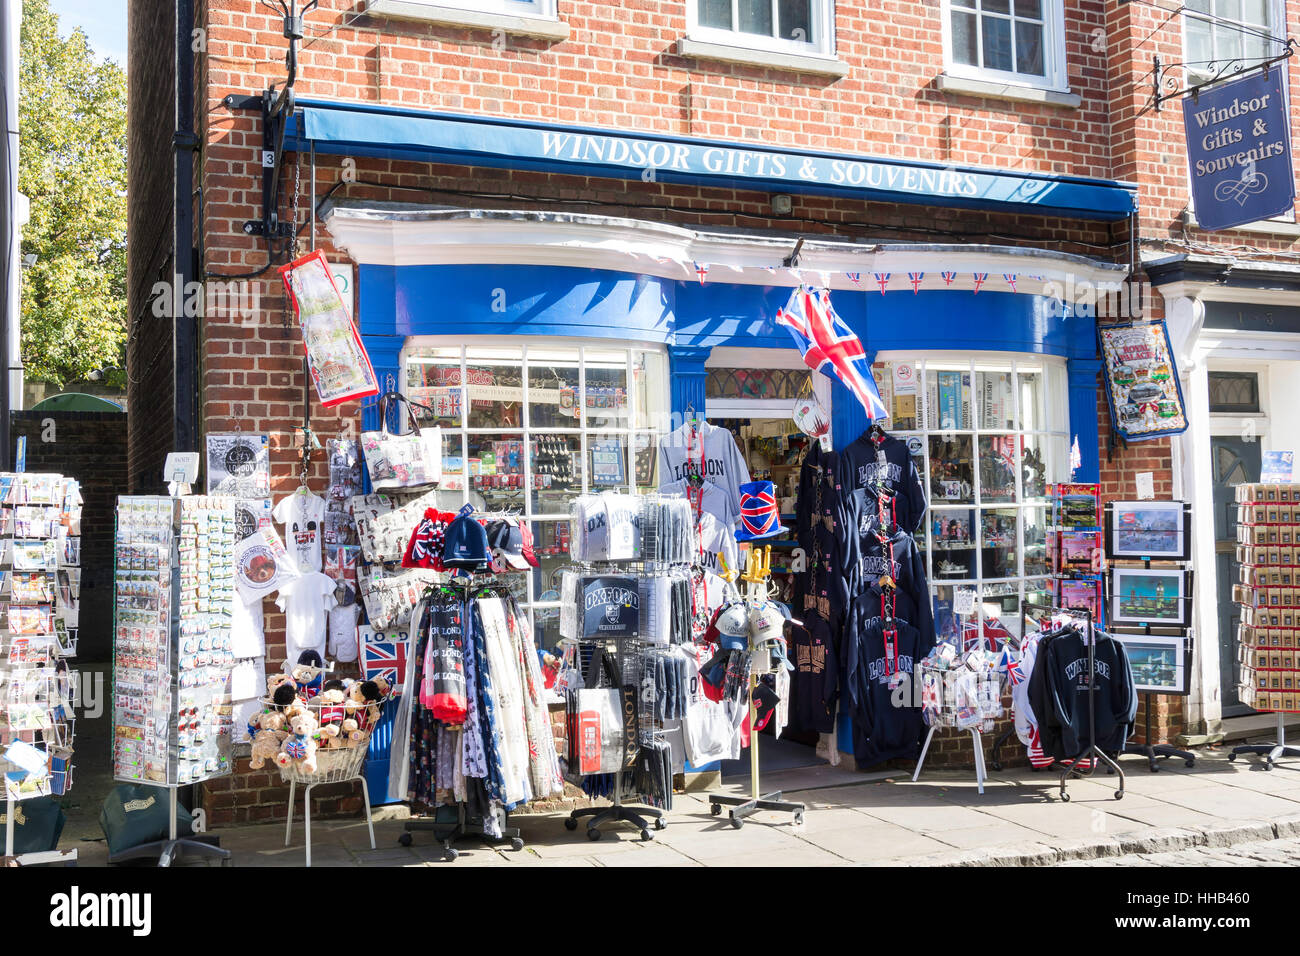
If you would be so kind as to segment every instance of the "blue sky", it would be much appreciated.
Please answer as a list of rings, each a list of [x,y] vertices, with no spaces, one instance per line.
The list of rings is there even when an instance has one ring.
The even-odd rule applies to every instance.
[[[59,16],[60,34],[65,36],[77,27],[81,27],[87,35],[92,48],[98,56],[112,58],[125,68],[127,60],[127,0],[51,0],[51,9]],[[171,42],[171,33],[167,32],[167,42]]]

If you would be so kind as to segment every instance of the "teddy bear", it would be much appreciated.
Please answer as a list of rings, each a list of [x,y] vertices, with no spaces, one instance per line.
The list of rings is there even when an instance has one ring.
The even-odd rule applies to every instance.
[[[297,685],[290,675],[283,673],[276,673],[267,676],[267,698],[277,707],[282,709],[293,703],[297,696]]]
[[[285,719],[283,713],[271,710],[262,713],[250,723],[252,746],[250,768],[256,770],[263,766],[267,758],[275,760],[280,752],[282,744],[287,735],[284,729]]]
[[[317,769],[317,743],[315,739],[318,723],[308,710],[302,709],[295,712],[289,719],[290,736],[285,739],[275,759],[278,766],[285,767],[295,762],[306,774],[314,774]]]
[[[378,722],[380,715],[379,703],[383,697],[382,688],[387,686],[387,681],[377,680],[354,681],[348,686],[345,707],[346,715],[354,718],[358,725],[358,734],[367,727],[372,727]],[[359,736],[352,739],[360,739]]]
[[[345,721],[345,696],[342,683],[331,680],[331,684],[339,684],[323,691],[315,698],[320,714],[320,737],[328,750],[344,746],[348,738],[342,735],[341,726]]]

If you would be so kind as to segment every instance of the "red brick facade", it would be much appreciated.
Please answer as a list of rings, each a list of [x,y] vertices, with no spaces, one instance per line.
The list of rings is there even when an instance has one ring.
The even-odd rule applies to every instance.
[[[944,68],[940,0],[840,0],[836,4],[836,53],[849,72],[841,78],[682,57],[676,43],[686,32],[686,0],[560,0],[560,15],[571,31],[561,42],[366,15],[353,0],[325,0],[306,17],[296,96],[329,99],[896,158],[1135,181],[1141,198],[1139,238],[1181,249],[1180,243],[1244,244],[1282,252],[1291,240],[1253,234],[1211,235],[1183,226],[1186,192],[1180,109],[1148,111],[1150,56],[1182,60],[1178,21],[1150,4],[1117,0],[1064,0],[1068,84],[1081,103],[1071,107],[945,92],[936,83]],[[211,313],[203,320],[201,348],[201,429],[269,432],[277,497],[297,482],[292,428],[304,414],[301,339],[288,325],[282,286],[262,240],[244,234],[243,223],[261,218],[261,116],[225,107],[224,96],[255,94],[284,79],[282,22],[254,0],[211,0],[198,5],[197,101],[201,143],[195,179],[202,192],[199,243],[209,276],[250,277],[261,306],[254,319]],[[600,213],[681,224],[894,240],[1025,245],[1128,263],[1131,238],[1128,226],[797,195],[790,216],[772,216],[769,193],[521,171],[321,156],[316,161],[316,197],[355,174],[334,196],[494,208],[539,208]],[[1107,451],[1109,424],[1104,402],[1099,406],[1104,497],[1134,496],[1134,474],[1153,471],[1157,497],[1174,491],[1167,439]],[[214,786],[213,823],[283,814],[283,794],[266,774],[243,774]],[[308,156],[286,156],[280,215],[306,225],[312,200]],[[322,438],[360,421],[356,403],[325,411],[313,400],[311,423]],[[133,414],[132,485],[157,472],[165,443],[136,440]],[[166,83],[166,63],[149,60],[133,42],[132,86],[143,105],[150,73]],[[283,618],[267,603],[268,661],[283,652]],[[157,340],[138,331],[131,346],[138,378],[157,350]],[[1181,700],[1162,705],[1155,736],[1166,738],[1179,732]],[[332,257],[344,258],[318,226],[314,243]],[[151,11],[139,3],[132,8],[134,37]],[[318,457],[310,483],[322,490],[327,476]],[[287,249],[277,247],[274,266],[287,262]],[[149,407],[133,394],[132,409]]]

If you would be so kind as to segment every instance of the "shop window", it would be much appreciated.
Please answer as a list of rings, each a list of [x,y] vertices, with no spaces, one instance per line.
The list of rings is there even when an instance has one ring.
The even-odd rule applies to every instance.
[[[1048,483],[1068,480],[1067,391],[1064,364],[1054,360],[988,359],[901,355],[881,355],[873,369],[882,398],[892,414],[885,427],[909,444],[926,488],[930,507],[917,540],[926,557],[928,575],[940,628],[953,628],[950,609],[955,587],[976,587],[987,634],[994,637],[1001,626],[1018,634],[1019,601],[1044,595],[1047,562]]]
[[[1207,81],[1235,63],[1238,71],[1280,53],[1284,47],[1275,37],[1284,32],[1281,3],[1270,0],[1187,0],[1183,10],[1185,59],[1188,83],[1192,84]]]
[[[1259,379],[1257,374],[1252,372],[1223,372],[1209,371],[1208,378],[1210,412],[1215,413],[1240,414],[1245,413],[1257,413],[1261,411],[1259,396]]]
[[[1002,81],[1061,90],[1066,88],[1062,0],[945,0],[945,39],[946,71],[952,75]]]
[[[811,370],[805,369],[715,368],[709,368],[706,379],[706,397],[710,399],[779,399],[792,401],[811,389]]]
[[[799,53],[834,54],[833,36],[834,12],[833,0],[691,0],[688,33],[692,39],[729,45]]]
[[[571,499],[585,491],[616,490],[643,493],[656,489],[657,441],[668,425],[667,366],[663,352],[650,348],[622,347],[560,339],[543,339],[538,342],[457,340],[456,345],[433,338],[412,339],[404,354],[406,396],[429,409],[415,409],[421,425],[440,425],[443,443],[443,478],[439,493],[439,505],[450,510],[469,502],[482,512],[514,512],[530,522],[540,569],[507,577],[531,612],[539,635],[558,626],[558,568],[568,563],[568,510]],[[558,642],[558,634],[544,634],[549,647]]]

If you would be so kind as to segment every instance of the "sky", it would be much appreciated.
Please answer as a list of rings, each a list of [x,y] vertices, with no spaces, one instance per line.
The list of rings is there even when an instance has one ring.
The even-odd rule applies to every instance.
[[[81,27],[88,36],[91,47],[98,56],[112,58],[125,68],[127,61],[127,0],[51,0],[50,7],[59,17],[60,34],[66,36],[75,28]]]

